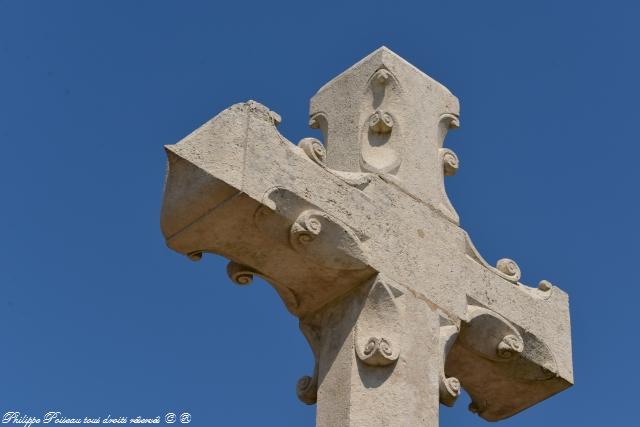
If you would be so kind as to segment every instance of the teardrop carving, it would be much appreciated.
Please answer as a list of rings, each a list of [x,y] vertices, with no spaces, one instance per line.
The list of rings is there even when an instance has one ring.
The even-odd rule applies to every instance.
[[[400,339],[401,335],[400,314],[390,288],[385,284],[379,274],[374,280],[357,322],[355,344],[357,356],[364,363],[373,366],[384,366],[392,364],[398,359],[400,352]]]
[[[361,168],[365,171],[377,173],[396,173],[402,161],[401,150],[401,134],[398,120],[394,115],[395,105],[401,105],[401,90],[397,79],[389,70],[382,68],[371,75],[360,109],[362,126],[361,137]]]

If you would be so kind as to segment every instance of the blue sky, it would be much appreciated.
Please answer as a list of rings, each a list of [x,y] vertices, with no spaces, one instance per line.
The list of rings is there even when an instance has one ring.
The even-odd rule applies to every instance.
[[[68,416],[152,416],[190,411],[197,426],[313,426],[315,409],[298,402],[294,390],[297,379],[312,369],[312,355],[294,320],[268,285],[259,281],[243,289],[229,283],[223,259],[212,255],[195,264],[166,248],[158,225],[165,166],[163,145],[175,142],[231,104],[254,98],[283,115],[280,131],[292,142],[318,133],[307,128],[308,99],[324,83],[378,47],[384,44],[448,87],[461,100],[462,126],[445,141],[461,158],[461,171],[447,182],[448,193],[480,252],[491,263],[504,256],[517,260],[527,284],[546,278],[570,293],[576,384],[573,388],[500,424],[505,426],[629,426],[634,415],[638,344],[636,315],[640,289],[633,265],[638,265],[638,155],[640,5],[636,2],[509,2],[368,2],[41,1],[0,1],[0,142],[2,149],[0,223],[0,410],[37,414],[56,409]],[[441,426],[479,426],[487,423],[467,411],[465,395],[454,409],[441,408]]]

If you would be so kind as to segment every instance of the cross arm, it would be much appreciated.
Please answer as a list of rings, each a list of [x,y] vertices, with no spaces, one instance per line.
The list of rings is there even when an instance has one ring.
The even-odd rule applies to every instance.
[[[440,320],[442,351],[440,366],[441,400],[450,404],[460,392],[447,387],[446,379],[457,378],[474,399],[472,409],[490,421],[508,417],[571,385],[573,380],[567,294],[545,282],[538,290],[519,283],[519,270],[513,261],[502,260],[493,268],[475,250],[467,234],[440,208],[422,200],[382,173],[336,171],[327,166],[323,144],[307,137],[296,146],[284,138],[276,129],[280,116],[252,101],[230,107],[176,145],[166,147],[169,161],[161,223],[169,247],[196,260],[208,251],[230,258],[229,275],[238,284],[247,284],[255,274],[263,277],[276,288],[288,309],[301,320],[302,327],[310,341],[316,355],[322,355],[328,339],[318,315],[339,300],[357,301],[363,313],[368,301],[388,294],[391,301],[408,294],[432,309]],[[317,372],[298,388],[303,400],[312,403],[319,380]],[[411,328],[411,320],[398,313],[395,321]],[[381,310],[400,304],[401,298],[395,303],[373,305]],[[353,295],[362,285],[372,293]],[[369,342],[365,340],[358,356],[362,359]],[[442,175],[446,175],[447,159],[442,157]],[[329,385],[328,374],[320,368],[320,373]],[[396,336],[401,333],[394,329],[386,335]],[[384,346],[380,337],[372,346]]]

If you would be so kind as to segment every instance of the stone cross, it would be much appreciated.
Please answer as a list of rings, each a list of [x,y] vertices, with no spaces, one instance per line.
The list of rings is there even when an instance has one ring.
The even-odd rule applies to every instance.
[[[307,404],[317,403],[317,426],[438,426],[439,404],[452,406],[463,387],[473,399],[469,409],[488,421],[503,420],[573,385],[568,294],[543,279],[535,289],[520,282],[520,268],[510,259],[501,259],[492,267],[476,250],[445,193],[444,178],[456,173],[460,163],[454,151],[442,147],[447,132],[459,126],[459,102],[452,92],[383,46],[326,84],[311,98],[309,126],[321,129],[324,141],[305,137],[295,146],[277,131],[281,116],[253,100],[231,106],[175,145],[167,146],[168,167],[161,218],[162,230],[170,248],[197,261],[205,251],[229,258],[228,274],[235,283],[246,286],[257,274],[274,287],[291,313],[296,316],[316,358],[312,375],[302,377],[297,384],[298,397]]]

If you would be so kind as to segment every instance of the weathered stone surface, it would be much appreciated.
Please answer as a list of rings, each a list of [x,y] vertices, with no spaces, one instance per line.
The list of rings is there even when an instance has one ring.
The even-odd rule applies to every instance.
[[[473,398],[472,410],[489,421],[504,419],[570,386],[573,381],[568,296],[545,280],[535,289],[520,282],[521,271],[513,260],[501,259],[493,268],[477,252],[446,195],[443,179],[458,171],[458,156],[442,145],[448,130],[459,126],[459,101],[444,87],[383,46],[327,84],[311,100],[310,125],[322,130],[325,143],[306,137],[296,147],[277,131],[280,115],[253,101],[228,108],[177,144],[166,147],[169,163],[162,214],[162,230],[170,248],[197,260],[207,251],[230,258],[229,275],[238,284],[249,284],[253,275],[260,275],[276,288],[288,309],[297,317],[316,357],[314,374],[301,379],[296,388],[301,401],[318,404],[317,426],[438,426],[438,402],[452,406],[463,386]]]

